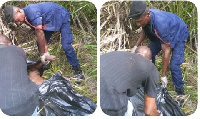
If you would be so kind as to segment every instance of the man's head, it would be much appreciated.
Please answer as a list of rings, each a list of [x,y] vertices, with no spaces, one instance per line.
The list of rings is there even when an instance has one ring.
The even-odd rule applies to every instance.
[[[143,1],[134,1],[131,6],[130,8],[130,12],[128,17],[131,19],[132,19],[137,23],[135,24],[139,27],[143,27],[148,24],[150,23],[150,14],[149,9],[145,2]]]
[[[140,55],[150,60],[151,60],[152,54],[151,55],[151,50],[146,46],[140,46],[136,49],[135,54],[136,54]]]
[[[13,22],[17,24],[18,25],[22,25],[20,24],[24,23],[25,19],[25,15],[23,10],[18,7],[13,6],[11,5],[7,5],[4,9],[4,15],[6,19],[7,23],[9,23]]]
[[[6,36],[2,34],[0,34],[0,44],[11,45],[12,45],[12,43],[10,39]]]

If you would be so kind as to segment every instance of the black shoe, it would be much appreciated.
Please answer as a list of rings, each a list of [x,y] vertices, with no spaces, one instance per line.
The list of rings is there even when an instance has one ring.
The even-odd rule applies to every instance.
[[[75,74],[72,78],[71,76],[71,79],[78,81],[84,80],[85,79],[84,74],[85,73],[81,72],[77,74],[76,72],[76,76]]]
[[[76,65],[78,66],[73,66],[73,70],[75,71],[75,75],[72,77],[71,78],[71,79],[76,80],[78,81],[83,80],[85,79],[83,71],[80,69],[80,65]]]
[[[180,89],[176,88],[175,90],[178,96],[179,95],[185,95],[184,88],[183,87]]]

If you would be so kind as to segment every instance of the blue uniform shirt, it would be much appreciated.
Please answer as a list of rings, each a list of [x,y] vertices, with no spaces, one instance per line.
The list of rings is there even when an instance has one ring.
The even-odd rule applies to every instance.
[[[26,19],[34,26],[42,25],[46,24],[46,29],[44,30],[51,31],[56,31],[60,30],[61,27],[63,23],[71,21],[70,20],[70,15],[71,15],[65,8],[58,4],[51,2],[43,2],[45,3],[31,4],[22,9],[24,10]]]
[[[163,40],[168,43],[169,41],[170,43],[170,47],[173,48],[174,48],[175,44],[179,41],[181,41],[186,42],[187,38],[189,35],[189,31],[187,30],[187,26],[181,18],[176,15],[169,12],[167,12],[155,9],[150,9],[151,19],[150,23],[151,27],[152,33],[154,33],[154,29],[156,29],[158,34],[162,39]],[[161,43],[163,44],[162,40]]]

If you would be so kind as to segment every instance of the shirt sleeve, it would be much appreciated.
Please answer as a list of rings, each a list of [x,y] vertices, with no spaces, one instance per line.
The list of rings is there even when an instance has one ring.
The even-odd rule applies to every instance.
[[[168,27],[169,27],[169,25],[168,20],[166,20],[165,24],[163,20],[160,21],[158,21],[156,27],[157,32],[158,34],[162,39],[163,40],[166,42],[169,42],[171,40],[170,37],[170,31]],[[164,43],[162,42],[161,42],[162,44]]]
[[[174,40],[174,36],[176,35],[177,29],[177,27],[176,29],[178,23],[177,23],[176,19],[170,14],[169,13],[165,13],[158,15],[156,18],[155,24],[156,23],[155,27],[159,36],[161,37],[163,41],[167,42],[166,43],[170,42]],[[163,44],[162,40],[161,42],[161,44]]]
[[[34,26],[37,26],[42,24],[42,17],[40,9],[36,8],[31,8],[31,6],[28,10],[28,15],[27,15],[31,24]]]
[[[156,88],[158,84],[159,76],[159,74],[157,69],[154,65],[150,74],[146,80],[145,84],[144,91],[148,96],[152,97],[156,97]]]

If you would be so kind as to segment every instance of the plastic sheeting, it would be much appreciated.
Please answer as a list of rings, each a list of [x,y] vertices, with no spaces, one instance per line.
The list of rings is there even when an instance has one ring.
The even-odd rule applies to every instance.
[[[157,96],[156,103],[158,110],[160,110],[162,112],[163,116],[185,116],[185,114],[181,109],[177,102],[173,100],[171,96],[169,94],[166,88],[163,88],[160,84],[157,88]],[[136,95],[134,95],[134,96],[130,98],[131,103],[132,102],[134,110],[133,108],[133,116],[141,116],[145,115],[144,112],[144,88],[142,88],[144,87],[140,88]]]
[[[58,72],[49,79],[45,81],[40,85],[39,92],[40,92],[39,97],[39,111],[38,113],[43,116],[83,116],[91,114],[95,111],[97,105],[88,98],[87,97],[80,94],[76,93],[72,86],[71,86],[69,81],[67,80]]]

